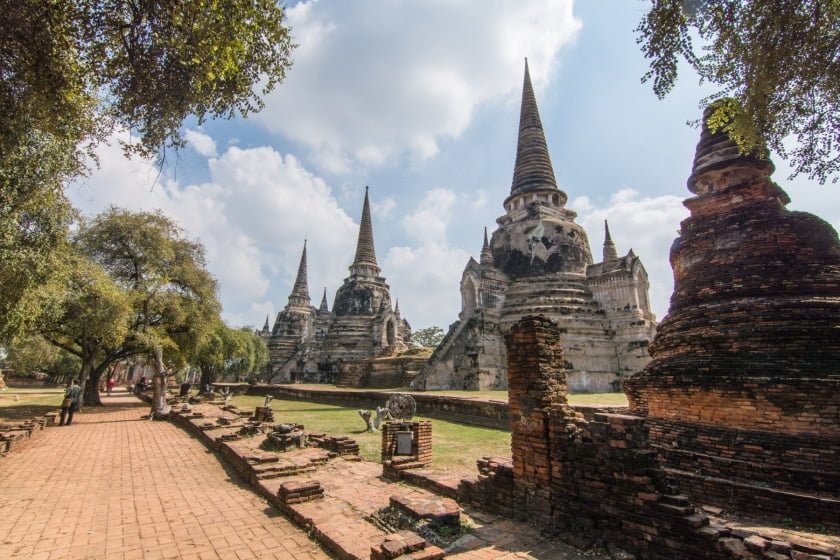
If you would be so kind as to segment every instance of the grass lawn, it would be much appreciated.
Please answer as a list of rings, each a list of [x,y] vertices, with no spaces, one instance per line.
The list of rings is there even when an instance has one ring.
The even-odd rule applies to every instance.
[[[0,392],[0,420],[13,420],[26,419],[43,414],[60,408],[64,392],[63,388],[43,387],[9,388]]]
[[[501,456],[510,456],[510,433],[505,431],[463,425],[433,418],[433,469],[442,472],[449,472],[467,475],[476,473],[476,460],[484,455]],[[280,400],[275,398],[271,403],[276,422],[292,422],[302,424],[310,431],[351,437],[359,443],[361,455],[367,460],[380,461],[381,434],[364,432],[365,426],[356,409],[301,401]],[[257,396],[235,396],[232,402],[242,408],[254,408],[262,405],[264,398]]]
[[[60,406],[64,390],[63,388],[51,388],[40,387],[38,388],[9,388],[0,392],[0,407],[8,407],[30,405],[49,405]]]

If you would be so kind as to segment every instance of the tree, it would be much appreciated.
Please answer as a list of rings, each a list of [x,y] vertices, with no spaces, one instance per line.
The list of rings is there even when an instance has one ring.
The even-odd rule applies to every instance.
[[[3,367],[8,370],[9,375],[27,377],[39,373],[47,373],[55,382],[63,383],[78,375],[80,368],[80,363],[77,357],[56,347],[39,335],[35,335],[20,339],[8,348],[8,354],[4,361]]]
[[[74,145],[98,141],[117,127],[135,133],[137,142],[123,145],[127,151],[147,156],[160,155],[163,148],[183,144],[179,130],[186,116],[194,115],[199,123],[208,118],[246,115],[262,107],[261,95],[269,93],[286,75],[293,46],[288,28],[283,25],[285,8],[274,0],[196,0],[188,1],[138,0],[52,0],[20,0],[3,4],[0,23],[0,154],[17,145],[33,130],[60,139],[71,139]]]
[[[261,337],[255,334],[253,328],[249,327],[244,327],[235,331],[241,342],[244,351],[241,356],[235,357],[229,362],[227,369],[227,375],[233,375],[238,380],[248,377],[261,370],[268,362],[269,355],[267,346]]]
[[[63,182],[72,176],[75,166],[65,152],[69,149],[47,136],[33,133],[19,146],[7,153],[0,152],[0,287],[0,340],[12,342],[16,335],[30,331],[40,311],[37,295],[33,290],[49,281],[50,277],[61,265],[61,253],[67,246],[67,230],[75,214],[63,193]]]
[[[100,404],[98,384],[102,374],[113,363],[135,356],[147,356],[154,365],[161,365],[159,374],[180,369],[190,361],[202,344],[220,309],[216,294],[216,281],[205,268],[204,249],[200,244],[184,238],[182,230],[162,213],[133,212],[112,208],[87,223],[82,223],[72,242],[79,252],[107,273],[108,280],[102,283],[114,285],[128,304],[128,317],[123,336],[114,336],[100,343],[94,353],[90,346],[83,351],[94,357],[87,371],[82,370],[82,379],[89,378],[85,391],[85,399],[88,404]],[[100,317],[89,318],[90,323],[96,322],[96,329],[113,329],[117,314],[114,310]],[[71,338],[46,337],[70,351],[78,350],[83,339],[73,330],[75,347],[69,343]],[[51,312],[47,317],[62,317]],[[90,328],[79,333],[87,336]],[[53,325],[54,333],[61,325]]]
[[[40,327],[41,335],[53,345],[77,357],[80,363],[78,376],[87,404],[99,404],[98,383],[100,375],[114,360],[109,350],[123,345],[128,334],[132,310],[130,295],[116,283],[103,268],[81,254],[73,253],[69,256],[64,273],[54,275],[52,284],[48,286],[42,302],[55,308],[43,314]]]
[[[653,80],[654,93],[661,98],[668,94],[676,82],[680,60],[686,60],[703,81],[714,83],[722,89],[704,102],[727,98],[716,105],[707,122],[713,130],[724,129],[745,153],[765,154],[767,145],[789,161],[797,174],[803,173],[824,183],[829,178],[836,183],[840,169],[840,4],[837,0],[652,0],[652,5],[637,28],[643,53],[652,61],[643,81]],[[786,146],[783,141],[792,135],[797,141],[794,147]],[[702,46],[700,54],[694,49],[696,38]]]
[[[123,143],[124,151],[165,161],[168,149],[183,146],[180,128],[190,114],[199,124],[209,118],[243,116],[262,108],[262,98],[284,79],[294,45],[284,21],[284,7],[275,0],[100,0],[19,0],[4,3],[0,15],[0,287],[0,340],[9,341],[32,325],[37,309],[30,290],[46,282],[64,245],[73,213],[62,192],[66,182],[85,173],[96,145],[116,130],[128,131],[132,141]]]
[[[444,337],[444,332],[440,327],[434,326],[433,326],[413,332],[411,336],[411,340],[425,347],[429,347],[433,348],[438,346],[442,341]]]
[[[234,376],[238,378],[247,376],[263,367],[268,362],[268,352],[264,342],[249,328],[233,329],[218,320],[197,353],[195,362],[201,371],[200,387],[203,389],[208,385],[226,376]]]

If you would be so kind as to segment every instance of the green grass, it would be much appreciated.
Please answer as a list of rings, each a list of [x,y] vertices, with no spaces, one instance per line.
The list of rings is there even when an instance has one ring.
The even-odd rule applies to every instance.
[[[472,474],[476,470],[475,461],[484,455],[510,456],[510,434],[505,431],[464,425],[433,418],[433,469],[442,472]],[[381,434],[366,432],[364,422],[358,414],[357,409],[308,402],[274,399],[271,404],[275,414],[275,421],[303,424],[308,431],[353,437],[359,444],[362,457],[371,461],[379,461],[381,450]],[[242,408],[252,408],[262,405],[264,398],[257,396],[238,396],[233,398],[233,403]]]
[[[9,388],[0,392],[0,423],[7,421],[15,422],[39,416],[58,409],[63,399],[63,388],[51,388],[39,387],[37,388]]]
[[[0,392],[0,407],[37,406],[60,406],[64,392],[63,388],[48,388],[40,387],[38,388],[9,388]]]

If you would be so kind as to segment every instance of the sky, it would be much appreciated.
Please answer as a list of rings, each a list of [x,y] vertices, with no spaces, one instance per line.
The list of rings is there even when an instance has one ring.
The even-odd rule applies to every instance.
[[[330,306],[353,258],[365,187],[369,184],[377,259],[403,315],[415,329],[436,325],[446,329],[460,311],[459,280],[470,255],[478,259],[485,227],[494,231],[512,180],[524,62],[527,57],[555,175],[587,233],[594,259],[600,261],[605,218],[620,255],[633,248],[649,273],[651,304],[659,320],[666,314],[673,284],[668,251],[687,212],[682,203],[690,194],[685,186],[700,131],[687,123],[700,117],[700,100],[715,91],[684,67],[672,94],[660,101],[641,79],[648,66],[638,47],[634,30],[648,3],[641,1],[579,2],[556,0],[428,0],[422,3],[406,0],[312,0],[289,3],[287,14],[297,46],[287,79],[266,98],[265,110],[248,118],[184,124],[188,145],[160,171],[153,162],[124,158],[117,143],[99,147],[100,168],[67,188],[71,201],[88,217],[112,205],[135,210],[161,210],[206,247],[208,267],[218,280],[224,318],[233,326],[260,326],[285,306],[294,281],[303,243],[307,239],[309,291],[316,307],[325,288]],[[799,177],[789,181],[790,168],[777,156],[774,179],[791,195],[790,209],[813,212],[840,230],[840,187]]]

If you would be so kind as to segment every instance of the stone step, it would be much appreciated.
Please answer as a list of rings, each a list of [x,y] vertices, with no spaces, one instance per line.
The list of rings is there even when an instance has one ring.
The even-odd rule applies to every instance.
[[[444,557],[444,551],[437,547],[427,545],[424,538],[411,531],[404,530],[386,536],[382,543],[375,545],[371,547],[370,560],[436,560]]]
[[[679,518],[681,522],[693,528],[697,528],[698,529],[702,527],[708,526],[710,522],[708,516],[699,512]]]
[[[399,471],[421,468],[425,468],[429,465],[426,463],[415,461],[407,461],[409,462],[393,463],[392,462],[391,466],[394,470]]]
[[[262,480],[292,476],[293,476],[303,473],[310,472],[316,469],[312,466],[299,467],[297,466],[291,466],[293,467],[271,468],[256,471],[255,475],[258,480]]]
[[[687,506],[674,505],[660,502],[656,504],[659,509],[673,515],[680,516],[688,516],[695,513],[695,508],[689,505]]]
[[[460,521],[461,509],[456,501],[450,498],[440,497],[424,491],[415,495],[407,496],[393,495],[390,499],[390,505],[415,520],[426,520],[438,525],[443,525],[451,527],[459,527]]]
[[[676,506],[690,506],[691,502],[688,496],[682,495],[662,495],[661,498],[662,503],[668,504]]]

